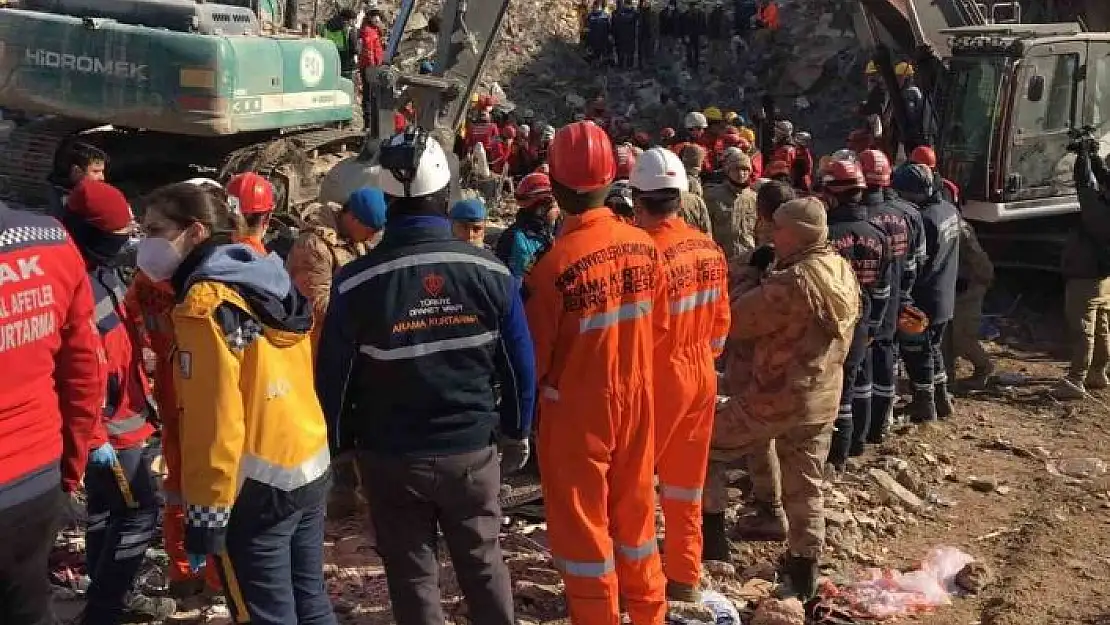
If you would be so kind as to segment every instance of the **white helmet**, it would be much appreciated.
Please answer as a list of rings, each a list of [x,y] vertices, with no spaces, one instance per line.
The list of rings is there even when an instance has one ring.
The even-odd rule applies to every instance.
[[[187,184],[201,187],[210,186],[223,190],[223,186],[213,179],[201,177],[197,177],[183,181]]]
[[[442,190],[450,183],[451,175],[447,158],[442,146],[427,132],[417,127],[409,127],[406,131],[393,136],[382,143],[379,160],[382,169],[380,183],[380,187],[385,194],[395,197],[424,197]]]
[[[638,159],[630,179],[631,186],[641,192],[648,192],[669,189],[677,190],[683,192],[688,190],[688,180],[685,168],[678,156],[670,150],[660,147],[655,147],[644,152]]]
[[[687,113],[685,117],[684,122],[684,127],[687,129],[699,128],[704,129],[708,127],[708,122],[706,117],[703,113],[696,111]]]

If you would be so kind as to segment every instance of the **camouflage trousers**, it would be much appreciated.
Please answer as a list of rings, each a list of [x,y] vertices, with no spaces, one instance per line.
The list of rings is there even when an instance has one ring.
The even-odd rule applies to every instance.
[[[964,358],[971,362],[977,372],[989,370],[991,366],[991,360],[979,341],[983,302],[988,286],[970,286],[966,291],[956,294],[954,305],[954,316],[948,327],[944,346],[942,350],[949,379],[955,381],[955,366],[957,358]]]
[[[825,460],[828,454],[832,433],[832,424],[807,425],[792,421],[765,423],[745,412],[741,402],[731,401],[719,408],[714,426],[714,439],[703,497],[703,512],[708,513],[724,512],[728,504],[726,472],[730,464],[747,456],[756,501],[783,507],[789,526],[789,547],[794,556],[818,558],[824,549],[825,527],[821,486]],[[728,441],[727,449],[716,446],[723,438]]]
[[[1110,359],[1110,277],[1101,279],[1069,279],[1066,284],[1065,297],[1065,314],[1068,326],[1071,361],[1068,377],[1076,382],[1083,382],[1089,373],[1097,373],[1105,370]]]

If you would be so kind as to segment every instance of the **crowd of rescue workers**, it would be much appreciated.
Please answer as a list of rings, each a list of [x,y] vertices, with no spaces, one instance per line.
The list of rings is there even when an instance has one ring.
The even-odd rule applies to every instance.
[[[144,198],[140,224],[123,193],[105,181],[108,156],[91,145],[70,146],[55,218],[0,205],[0,364],[12,381],[0,395],[0,533],[0,621],[16,625],[50,623],[51,588],[46,569],[57,529],[81,492],[87,505],[85,625],[114,625],[127,618],[165,619],[189,601],[224,601],[235,622],[335,624],[324,575],[325,522],[366,518],[387,577],[394,619],[401,625],[443,624],[436,545],[445,542],[474,624],[514,624],[511,580],[500,549],[502,477],[524,471],[540,478],[552,564],[562,576],[571,623],[616,625],[623,610],[635,625],[663,624],[669,601],[697,602],[704,560],[730,561],[730,539],[787,542],[780,570],[802,600],[815,596],[825,538],[822,487],[903,421],[929,428],[952,417],[956,359],[973,364],[966,386],[986,385],[995,370],[978,340],[982,302],[994,270],[959,210],[958,189],[939,175],[933,149],[920,145],[897,167],[868,131],[854,132],[847,147],[815,161],[806,134],[763,111],[757,125],[716,107],[686,113],[681,130],[636,131],[597,100],[558,130],[525,111],[517,118],[480,97],[455,145],[446,148],[399,112],[396,134],[381,144],[381,186],[360,188],[341,205],[319,206],[284,257],[272,250],[273,186],[256,172],[236,175],[225,186],[202,177],[158,188]],[[516,218],[503,233],[487,233],[487,206],[480,196],[453,202],[449,150],[489,166],[511,190]],[[1059,394],[1075,399],[1108,382],[1088,335]],[[135,585],[146,553],[160,535],[170,560],[165,597]],[[742,466],[750,475],[752,504],[730,530],[727,472]],[[1100,179],[1110,179],[1100,158],[1079,160]]]

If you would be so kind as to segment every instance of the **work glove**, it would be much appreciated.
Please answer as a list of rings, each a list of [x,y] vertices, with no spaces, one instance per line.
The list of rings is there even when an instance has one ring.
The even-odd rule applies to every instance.
[[[775,260],[775,251],[773,246],[769,245],[763,245],[753,251],[749,260],[749,265],[758,269],[762,272],[766,270]]]
[[[519,440],[506,438],[502,438],[499,442],[500,460],[500,468],[502,476],[510,475],[523,469],[530,456],[530,443],[528,439]]]
[[[192,573],[197,573],[206,566],[207,556],[206,554],[187,553],[187,560]]]
[[[91,451],[89,458],[89,463],[95,466],[108,467],[118,461],[117,452],[111,444],[106,442],[99,447]]]

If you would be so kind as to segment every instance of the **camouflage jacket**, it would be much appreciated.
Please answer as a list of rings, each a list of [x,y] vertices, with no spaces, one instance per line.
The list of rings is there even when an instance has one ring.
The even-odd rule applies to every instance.
[[[755,233],[757,217],[756,202],[756,193],[749,188],[740,189],[729,182],[710,185],[706,190],[704,197],[712,225],[713,236],[728,258],[736,258],[755,247]]]
[[[957,283],[957,292],[962,292],[971,287],[986,287],[992,282],[994,275],[994,267],[989,257],[981,246],[971,224],[961,217],[960,222],[960,240],[959,263]]]
[[[688,186],[688,191],[693,194],[699,197],[704,197],[704,192],[699,173],[695,172],[687,174]]]
[[[310,224],[299,236],[292,248],[286,262],[287,269],[295,285],[312,302],[314,321],[313,340],[318,340],[320,328],[329,303],[333,276],[342,266],[365,253],[368,249],[365,244],[353,243],[342,238],[338,229],[338,211],[332,206],[324,205],[310,219]]]
[[[849,264],[827,245],[820,244],[778,261],[767,274],[743,292],[733,291],[731,326],[722,392],[741,402],[743,409],[736,412],[765,422],[795,420],[800,424],[823,424],[835,421],[843,376],[842,368],[860,312],[860,288]],[[727,424],[721,424],[714,430],[714,448],[738,447],[741,442],[730,443]]]
[[[710,216],[704,200],[696,194],[687,191],[682,193],[680,215],[687,224],[695,228],[708,235],[712,236],[712,226]]]

